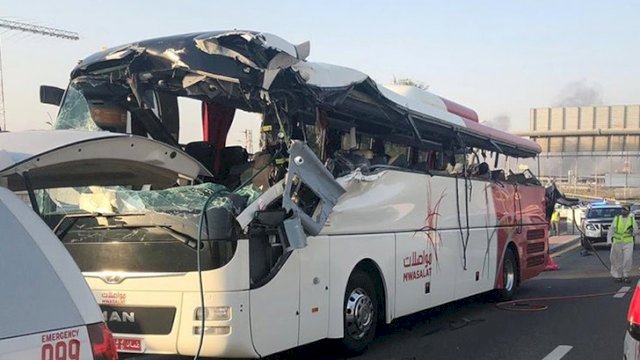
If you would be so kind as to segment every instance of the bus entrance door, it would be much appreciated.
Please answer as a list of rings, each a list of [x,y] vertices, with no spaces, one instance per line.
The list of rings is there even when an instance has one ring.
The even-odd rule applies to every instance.
[[[307,247],[307,236],[316,236],[320,233],[339,197],[345,192],[308,146],[299,141],[294,141],[289,151],[290,155],[287,178],[282,200],[282,204],[287,214],[282,225],[286,234],[286,253],[285,260],[275,275],[265,284],[251,292],[251,322],[253,343],[259,354],[263,356],[294,347],[300,344],[326,337],[328,325],[328,257],[329,251],[328,242],[312,238],[312,246]],[[302,305],[305,310],[301,314]]]

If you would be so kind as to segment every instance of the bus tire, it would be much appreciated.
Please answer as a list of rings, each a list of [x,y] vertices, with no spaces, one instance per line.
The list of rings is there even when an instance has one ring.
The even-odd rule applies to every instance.
[[[514,253],[512,249],[507,248],[504,255],[502,267],[502,272],[503,288],[498,290],[497,293],[499,300],[506,301],[512,299],[515,293],[517,287],[518,281],[518,268],[516,258]]]
[[[348,282],[343,303],[343,330],[344,334],[341,340],[341,347],[344,352],[349,355],[355,355],[364,352],[369,344],[375,336],[379,312],[378,302],[374,284],[371,278],[365,273],[359,270],[357,270],[351,274]]]

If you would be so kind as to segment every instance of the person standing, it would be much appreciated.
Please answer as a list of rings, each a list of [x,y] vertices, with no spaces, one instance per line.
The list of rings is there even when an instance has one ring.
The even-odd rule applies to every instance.
[[[610,254],[611,274],[616,282],[621,282],[630,283],[629,275],[632,265],[632,257],[634,241],[634,236],[638,235],[638,228],[634,216],[630,215],[630,207],[627,205],[623,205],[621,214],[615,216],[611,224],[607,235],[608,241],[612,244]]]
[[[559,236],[559,228],[560,214],[558,210],[554,209],[553,213],[552,213],[550,221],[551,227],[552,233],[553,231],[554,236]]]

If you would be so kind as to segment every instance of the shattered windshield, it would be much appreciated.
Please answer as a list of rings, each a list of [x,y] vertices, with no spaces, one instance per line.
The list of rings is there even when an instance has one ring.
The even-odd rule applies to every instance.
[[[59,113],[53,125],[54,129],[82,129],[92,131],[99,131],[100,129],[94,122],[91,115],[89,104],[83,94],[77,89],[75,84],[71,83],[66,91]]]
[[[66,188],[43,189],[36,191],[36,198],[40,212],[44,216],[97,213],[102,214],[134,214],[155,212],[174,215],[185,214],[199,214],[205,202],[209,197],[213,197],[208,207],[223,207],[237,215],[249,204],[259,197],[260,193],[249,187],[244,187],[233,193],[228,190],[225,186],[213,183],[205,183],[197,185],[176,187],[160,190],[136,190],[119,186],[104,187],[100,186],[93,186]]]
[[[206,241],[199,244],[198,239],[205,239],[207,233],[203,232],[201,238],[198,233],[202,209],[206,201],[211,197],[208,208],[225,208],[235,216],[260,194],[255,192],[232,193],[224,185],[205,183],[199,185],[175,187],[161,190],[138,189],[121,186],[90,186],[36,190],[36,201],[42,217],[65,246],[83,272],[117,271],[134,272],[184,272],[199,269],[209,270],[221,267],[233,258],[236,247],[235,241]],[[204,255],[199,265],[194,255],[201,248]]]

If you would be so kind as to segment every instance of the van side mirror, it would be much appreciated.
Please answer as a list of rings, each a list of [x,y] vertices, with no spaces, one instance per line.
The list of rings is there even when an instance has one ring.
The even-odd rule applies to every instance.
[[[234,234],[233,229],[235,220],[232,214],[227,209],[220,207],[213,208],[209,208],[203,216],[206,216],[203,220],[203,227],[201,236],[202,240],[212,240],[216,241],[223,240],[234,240]]]
[[[57,106],[61,104],[64,93],[64,89],[52,86],[44,85],[40,85],[40,102],[44,104],[49,104]]]

